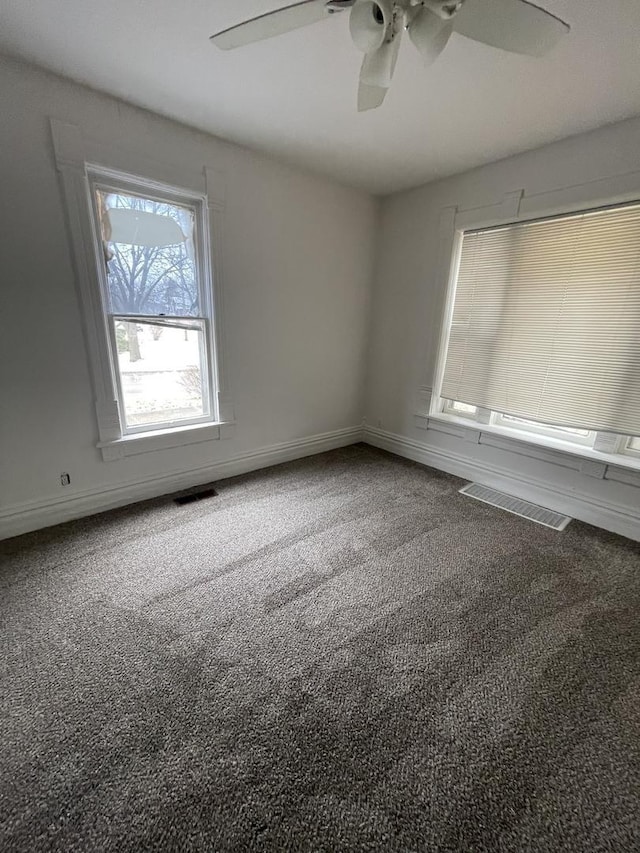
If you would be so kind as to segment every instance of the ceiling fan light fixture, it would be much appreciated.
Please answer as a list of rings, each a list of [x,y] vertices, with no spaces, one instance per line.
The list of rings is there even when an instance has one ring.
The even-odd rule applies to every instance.
[[[431,65],[445,48],[453,31],[453,23],[440,17],[429,10],[425,5],[418,8],[407,25],[407,30],[410,38],[422,58],[425,65]]]
[[[365,54],[372,53],[381,47],[389,35],[393,25],[394,14],[394,5],[392,0],[356,0],[351,9],[349,22],[351,37],[355,46]]]

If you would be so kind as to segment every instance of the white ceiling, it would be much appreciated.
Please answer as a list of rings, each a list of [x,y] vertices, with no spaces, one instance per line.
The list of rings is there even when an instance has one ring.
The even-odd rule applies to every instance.
[[[410,187],[607,123],[640,114],[640,2],[636,0],[535,0],[572,25],[572,32],[550,56],[540,60],[516,56],[455,36],[435,65],[426,71],[408,39],[404,41],[391,91],[381,109],[358,115],[355,106],[360,56],[349,40],[348,13],[337,14],[310,27],[226,53],[212,46],[207,36],[246,17],[285,5],[287,0],[56,0],[0,0],[0,49],[159,113],[375,193],[385,193]]]

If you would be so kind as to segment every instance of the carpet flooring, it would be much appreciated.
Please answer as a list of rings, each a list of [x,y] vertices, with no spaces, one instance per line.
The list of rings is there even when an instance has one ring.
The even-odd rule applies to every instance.
[[[4,852],[187,851],[461,851],[477,853],[587,853],[640,851],[640,545],[575,521],[561,534],[458,495],[460,480],[359,444],[355,446],[217,483],[218,497],[180,507],[168,499],[156,500],[1,543],[0,849]]]

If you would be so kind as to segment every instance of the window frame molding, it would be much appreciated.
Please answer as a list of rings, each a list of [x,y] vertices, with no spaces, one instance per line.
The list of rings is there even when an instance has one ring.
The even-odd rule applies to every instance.
[[[117,358],[114,327],[108,320],[117,316],[130,317],[133,322],[152,322],[155,315],[119,315],[111,310],[108,301],[108,286],[105,273],[95,194],[97,189],[141,195],[161,201],[169,201],[179,205],[193,205],[195,213],[195,228],[196,264],[199,300],[201,304],[201,317],[195,318],[203,323],[205,340],[207,368],[206,399],[210,414],[193,419],[147,425],[126,429],[124,415],[118,406],[123,439],[139,433],[170,431],[185,426],[207,425],[218,422],[216,392],[217,384],[215,317],[213,293],[214,280],[211,268],[212,247],[210,237],[209,213],[206,196],[153,181],[142,180],[127,174],[87,164],[88,200],[93,228],[95,260],[103,314],[106,322],[111,364],[118,401],[123,399],[122,377],[118,371],[113,369]],[[164,320],[172,319],[167,315],[161,315]],[[178,319],[189,320],[187,316]]]
[[[478,444],[484,434],[504,437],[518,443],[527,454],[539,447],[584,458],[586,466],[602,462],[602,477],[608,465],[640,472],[640,456],[637,451],[628,449],[629,441],[615,453],[604,452],[582,444],[498,424],[493,417],[477,420],[444,412],[446,400],[440,395],[449,340],[463,236],[466,231],[519,223],[640,200],[640,170],[576,185],[570,185],[545,192],[526,195],[524,188],[506,193],[501,199],[488,204],[471,208],[445,207],[441,210],[438,235],[437,283],[441,284],[438,332],[433,338],[429,363],[434,365],[429,405],[415,415],[418,428],[462,429],[465,434],[471,429]],[[426,380],[422,389],[430,387]]]
[[[55,163],[60,179],[69,234],[94,399],[98,437],[96,445],[106,462],[136,454],[218,439],[232,438],[235,426],[234,407],[227,380],[225,366],[223,276],[223,224],[225,201],[225,173],[205,164],[198,172],[187,165],[177,166],[154,160],[144,151],[124,148],[118,144],[93,139],[78,126],[50,118]],[[97,172],[99,181],[108,178],[152,191],[203,203],[203,224],[211,251],[209,257],[202,256],[205,297],[208,301],[211,360],[211,384],[218,394],[212,401],[212,419],[201,423],[122,434],[118,399],[118,382],[112,365],[110,336],[99,274],[99,261],[91,187]],[[211,293],[206,286],[207,280],[212,283]]]

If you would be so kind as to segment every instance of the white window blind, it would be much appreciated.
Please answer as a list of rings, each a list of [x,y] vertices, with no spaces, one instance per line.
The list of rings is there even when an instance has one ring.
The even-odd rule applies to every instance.
[[[634,204],[465,233],[463,238],[441,396],[521,418],[570,427],[640,435],[640,204]]]

